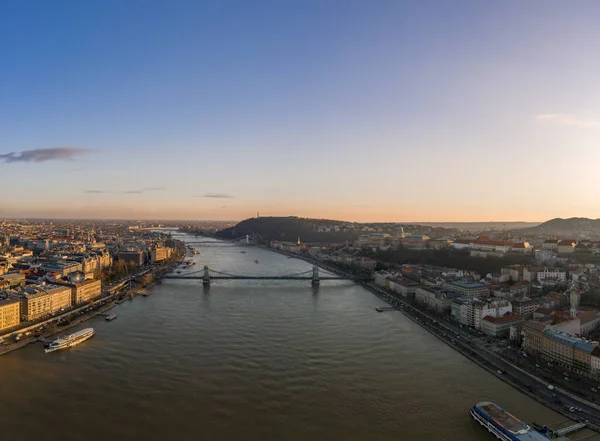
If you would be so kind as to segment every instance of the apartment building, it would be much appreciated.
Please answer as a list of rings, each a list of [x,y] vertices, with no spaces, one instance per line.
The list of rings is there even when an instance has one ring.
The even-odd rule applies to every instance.
[[[591,356],[593,351],[600,343],[582,338],[554,329],[547,329],[542,332],[542,357],[560,366],[565,367],[582,374],[591,374]]]
[[[20,323],[20,302],[16,300],[10,299],[4,299],[0,301],[0,330],[4,330],[15,326]]]
[[[31,321],[70,307],[72,303],[71,296],[71,289],[65,286],[51,285],[32,285],[5,291],[5,293],[9,298],[20,301],[20,307],[21,321]]]
[[[461,296],[461,294],[453,291],[446,290],[440,287],[416,287],[415,292],[415,300],[426,307],[438,313],[443,313],[449,311],[451,307],[451,302],[452,300]]]
[[[512,305],[514,313],[521,315],[525,319],[532,319],[534,311],[540,307],[540,301],[536,299],[527,298],[526,296],[522,298],[513,300]]]

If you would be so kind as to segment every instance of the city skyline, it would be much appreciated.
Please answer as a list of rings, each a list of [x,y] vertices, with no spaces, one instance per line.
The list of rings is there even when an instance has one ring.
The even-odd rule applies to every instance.
[[[0,8],[6,25],[0,28],[5,64],[0,72],[2,136],[0,147],[0,170],[8,189],[0,203],[0,217],[216,220],[240,220],[256,215],[291,215],[365,222],[455,222],[516,221],[541,222],[557,217],[600,217],[600,203],[594,199],[600,184],[594,165],[600,162],[599,58],[595,57],[600,31],[596,23],[600,5],[590,1],[571,3],[549,1],[485,3],[466,0],[452,5],[441,2],[353,1],[311,2],[293,5],[262,1],[253,3],[161,2],[50,3],[36,1],[4,3]]]

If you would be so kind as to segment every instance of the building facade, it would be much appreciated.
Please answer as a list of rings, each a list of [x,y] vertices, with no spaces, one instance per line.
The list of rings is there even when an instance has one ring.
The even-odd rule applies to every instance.
[[[28,286],[6,291],[9,298],[20,301],[20,307],[21,321],[29,321],[38,319],[45,316],[67,308],[71,306],[71,290],[65,286],[49,285],[43,286],[38,285],[34,286]]]
[[[0,330],[4,330],[18,325],[20,322],[20,302],[17,300],[9,299],[0,300]]]
[[[542,332],[542,357],[562,367],[566,367],[578,373],[591,375],[591,355],[594,349],[598,346],[598,342],[588,340],[554,329],[547,329]]]
[[[481,333],[495,337],[505,337],[510,335],[511,328],[521,323],[523,320],[519,314],[509,314],[502,317],[487,316],[482,319],[481,324]]]

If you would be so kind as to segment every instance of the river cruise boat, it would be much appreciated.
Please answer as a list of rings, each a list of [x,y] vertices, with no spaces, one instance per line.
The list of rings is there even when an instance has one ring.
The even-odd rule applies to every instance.
[[[547,441],[550,439],[544,435],[517,418],[493,402],[482,401],[471,408],[470,412],[472,417],[481,425],[500,440],[505,441]]]
[[[57,339],[52,342],[46,347],[45,352],[47,353],[55,351],[72,347],[92,337],[95,333],[94,328],[86,328],[84,329],[69,335]]]

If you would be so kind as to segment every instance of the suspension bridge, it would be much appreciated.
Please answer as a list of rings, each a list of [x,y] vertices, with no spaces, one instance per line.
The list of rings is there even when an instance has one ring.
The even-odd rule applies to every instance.
[[[332,280],[341,280],[364,281],[372,280],[370,277],[360,276],[320,276],[318,267],[314,265],[311,270],[290,274],[262,276],[260,275],[237,275],[211,269],[206,265],[203,269],[183,275],[167,275],[162,279],[201,280],[204,285],[210,285],[212,280],[302,280],[311,281],[312,286],[318,286],[321,281]]]
[[[189,241],[185,241],[186,245],[192,245],[215,246],[221,247],[230,246],[235,246],[246,245],[248,246],[253,245],[257,245],[257,243],[250,235],[246,235],[235,239],[228,240],[219,238],[218,240],[209,240]]]

